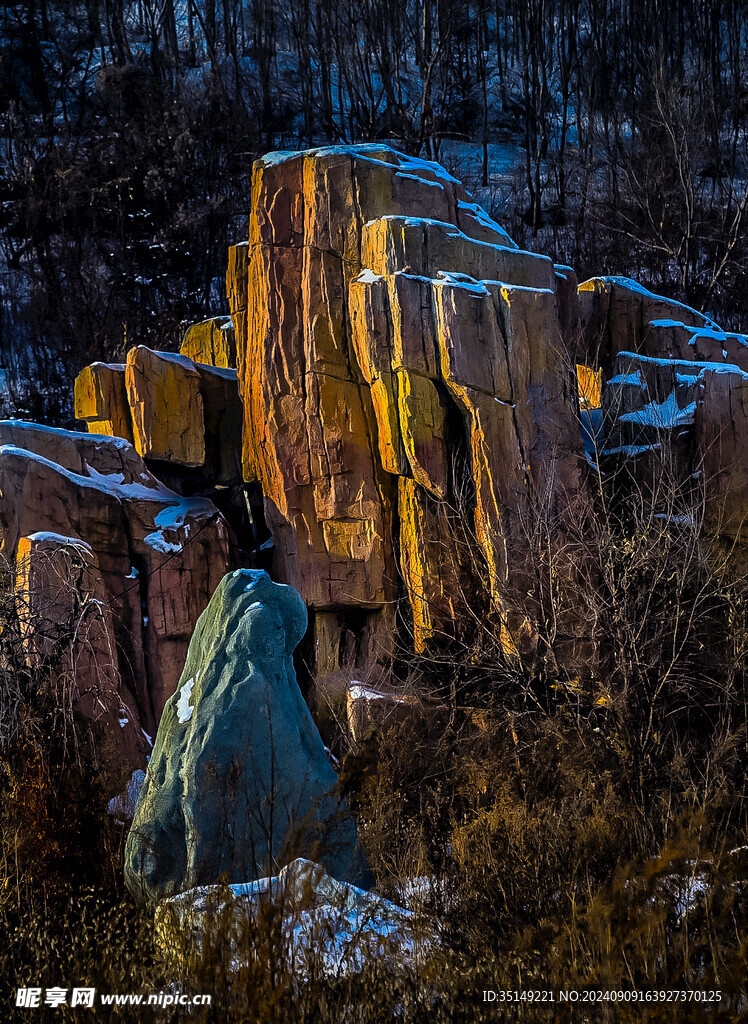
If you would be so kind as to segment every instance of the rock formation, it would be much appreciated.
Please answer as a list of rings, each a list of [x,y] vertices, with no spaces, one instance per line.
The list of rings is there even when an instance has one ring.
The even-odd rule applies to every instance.
[[[132,738],[125,744],[131,755],[144,748],[145,733],[153,736],[165,699],[172,693],[183,665],[193,626],[229,565],[229,536],[223,517],[207,498],[183,498],[156,480],[127,440],[111,437],[60,430],[18,421],[0,421],[0,528],[3,556],[16,566],[17,601],[27,610],[30,659],[41,656],[58,633],[75,623],[80,648],[73,683],[79,706],[87,716],[96,718],[106,706]],[[49,637],[39,649],[39,635]]]
[[[731,545],[748,546],[748,457],[748,372],[731,363],[659,358],[621,351],[615,359],[613,373],[602,392],[606,443],[601,456],[606,465],[624,460],[628,471],[641,481],[648,481],[664,469],[682,484],[690,482],[691,497],[683,490],[682,505],[690,504],[702,512],[710,532],[725,539]],[[666,509],[662,512],[677,516],[678,510]]]
[[[230,316],[215,317],[187,329],[180,356],[134,348],[125,367],[96,364],[82,372],[76,386],[77,410],[94,432],[109,429],[132,439],[152,470],[181,492],[207,491],[228,510],[246,507],[246,521],[236,523],[240,546],[264,558],[272,547],[272,576],[297,588],[311,612],[303,658],[316,676],[361,674],[399,644],[418,651],[456,634],[466,619],[494,615],[508,656],[545,657],[541,637],[547,587],[577,588],[573,567],[567,579],[542,580],[533,546],[538,525],[553,523],[551,543],[563,544],[564,518],[587,508],[586,471],[600,452],[638,474],[666,435],[675,443],[682,473],[708,476],[709,521],[723,537],[742,538],[745,450],[744,375],[748,370],[748,339],[720,329],[709,317],[621,277],[596,277],[577,286],[574,270],[520,249],[443,168],[378,144],[270,154],[254,166],[248,240],[230,248],[226,283]],[[572,611],[553,628],[572,653],[586,627]],[[668,424],[651,422],[657,412],[675,412]],[[632,382],[639,373],[650,391]]]
[[[230,316],[219,316],[191,325],[185,333],[179,352],[198,363],[221,368],[236,368],[236,351],[233,322]]]
[[[520,522],[536,490],[552,490],[551,502],[564,502],[579,492],[582,450],[572,372],[564,358],[565,332],[574,319],[568,308],[575,286],[567,268],[556,270],[548,258],[520,250],[439,165],[406,157],[387,147],[364,146],[270,155],[254,165],[249,244],[231,252],[227,289],[236,331],[238,368],[244,406],[244,473],[262,484],[267,522],[275,541],[274,572],[298,588],[313,613],[314,649],[331,650],[330,615],[358,615],[359,645],[345,656],[361,665],[392,645],[394,604],[404,588],[411,606],[411,628],[416,646],[454,629],[454,575],[443,556],[451,548],[449,511],[469,517],[489,572],[491,597],[513,649],[532,628],[514,600],[508,577],[524,560]],[[458,508],[470,485],[475,491],[474,508]],[[557,458],[557,471],[546,473],[551,454]]]
[[[307,630],[307,612],[294,589],[273,583],[264,571],[238,570],[225,577],[198,622],[177,689],[166,704],[126,847],[126,884],[136,896],[153,901],[225,877],[229,882],[248,881],[272,873],[300,851],[312,852],[341,880],[354,880],[361,872],[353,821],[332,793],[337,778],[296,682],[291,654]]]
[[[133,442],[132,422],[127,399],[124,364],[108,364],[96,362],[83,369],[76,381],[75,390],[75,416],[86,422],[89,432],[120,437]]]
[[[636,282],[624,277],[596,277],[582,283],[578,290],[581,325],[582,361],[609,367],[619,351],[635,351],[655,357],[688,359],[696,356],[688,349],[689,340],[696,334],[707,335],[718,328],[708,317],[679,302],[655,294]],[[716,349],[711,347],[710,356],[715,354]]]
[[[444,724],[449,718],[449,708],[443,705],[428,704],[413,694],[385,692],[368,687],[354,679],[348,687],[346,695],[346,717],[349,734],[354,744],[360,744],[370,733],[404,725],[412,728],[425,723],[432,727],[438,723],[443,728]]]
[[[204,482],[230,483],[240,478],[238,441],[241,435],[241,416],[235,370],[195,363],[185,355],[153,351],[141,345],[129,351],[125,376],[136,450],[145,458],[191,468],[199,468]]]

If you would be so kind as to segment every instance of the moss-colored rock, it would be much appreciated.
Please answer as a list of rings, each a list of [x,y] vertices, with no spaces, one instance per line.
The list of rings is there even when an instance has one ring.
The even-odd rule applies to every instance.
[[[353,822],[332,792],[337,779],[296,681],[291,654],[307,629],[307,610],[294,588],[276,584],[262,571],[238,570],[224,578],[194,631],[179,686],[166,705],[126,846],[125,879],[130,890],[140,898],[153,901],[224,878],[231,882],[249,881],[272,873],[303,851],[318,857],[337,878],[354,881],[362,869]]]

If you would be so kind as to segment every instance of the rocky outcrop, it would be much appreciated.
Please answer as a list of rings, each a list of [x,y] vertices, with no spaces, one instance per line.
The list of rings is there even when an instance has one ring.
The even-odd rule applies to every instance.
[[[230,316],[218,316],[189,326],[184,335],[179,352],[197,363],[223,368],[236,368],[236,350],[233,321]]]
[[[733,543],[748,544],[745,521],[748,505],[748,373],[729,363],[656,358],[622,351],[615,359],[614,372],[603,391],[603,414],[605,433],[604,463],[625,461],[628,472],[641,482],[667,471],[680,486],[682,509],[668,509],[662,512],[697,525],[702,516],[709,531]],[[672,499],[673,487],[663,489],[666,497]],[[693,509],[687,518],[682,514],[687,505]]]
[[[628,278],[594,278],[578,286],[581,329],[577,358],[591,365],[579,367],[580,390],[595,371],[603,375],[602,408],[596,445],[588,445],[588,452],[618,484],[619,497],[624,503],[631,487],[648,494],[647,503],[664,503],[658,516],[681,527],[702,528],[726,541],[735,565],[745,562],[746,532],[744,522],[748,498],[746,475],[746,418],[745,389],[748,370],[748,337],[721,329],[708,317],[676,301],[655,294]]]
[[[120,672],[114,616],[97,557],[90,545],[82,540],[52,532],[36,532],[18,539],[15,566],[15,596],[19,626],[29,668],[36,674],[45,664],[54,665],[53,699],[60,710],[92,724],[97,734],[97,746],[104,762],[114,769],[143,762],[150,746],[142,728],[137,699]]]
[[[332,792],[337,779],[296,682],[291,654],[305,633],[308,613],[294,589],[276,584],[262,571],[238,570],[224,578],[195,629],[178,687],[166,705],[126,846],[126,883],[137,897],[154,901],[224,877],[229,882],[249,881],[270,873],[301,851],[314,852],[337,878],[353,881],[362,871],[353,822]]]
[[[176,354],[156,352],[139,345],[128,353],[126,376],[128,399],[132,412],[135,446],[141,456],[161,461],[177,463],[189,467],[203,466],[206,460],[204,415],[199,373],[190,359]]]
[[[452,549],[447,515],[407,514],[435,499],[455,509],[464,493],[475,490],[474,508],[458,510],[470,517],[491,577],[490,595],[507,631],[507,646],[515,648],[514,626],[528,632],[525,614],[514,608],[510,576],[526,557],[518,524],[536,489],[552,489],[551,503],[579,492],[581,447],[573,376],[563,359],[565,334],[575,322],[575,280],[566,267],[557,272],[549,258],[521,251],[442,168],[377,145],[270,155],[254,165],[249,245],[232,251],[227,287],[237,336],[237,358],[244,408],[244,473],[262,484],[267,522],[275,538],[275,575],[297,587],[313,612],[313,628],[341,608],[356,610],[385,650],[392,631],[392,608],[405,577],[417,647],[454,627],[450,575],[442,554]],[[550,454],[558,456],[558,472],[545,472]],[[358,664],[371,654],[358,650]]]
[[[164,486],[152,475],[131,445],[121,439],[54,429],[19,421],[0,421],[0,528],[3,556],[17,564],[17,599],[28,607],[34,635],[67,628],[77,614],[88,646],[77,662],[75,687],[78,692],[106,696],[118,691],[121,704],[132,712],[121,716],[153,736],[162,706],[178,680],[194,624],[229,565],[229,541],[227,527],[215,506],[205,498],[184,498]],[[40,654],[32,640],[29,653],[33,658]]]
[[[127,397],[124,364],[108,364],[97,362],[83,368],[76,381],[74,399],[76,417],[86,422],[87,428],[90,432],[120,437],[133,442],[132,422]]]
[[[129,351],[126,372],[127,394],[133,422],[135,447],[144,458],[191,468],[199,468],[204,482],[231,483],[240,478],[239,443],[241,432],[241,416],[236,374],[232,369],[197,363],[183,355],[154,351],[139,345]]]
[[[696,447],[700,457],[698,469],[703,476],[704,504],[707,528],[727,540],[729,550],[736,541],[742,548],[741,556],[744,569],[748,569],[748,371],[735,367],[712,367],[703,371],[702,390],[694,415],[694,430]]]
[[[694,353],[688,350],[689,339],[700,332],[703,337],[718,328],[711,319],[682,303],[653,293],[637,282],[624,277],[595,277],[579,285],[578,292],[581,327],[579,362],[609,367],[616,355],[622,351],[633,351],[654,357],[694,359]]]
[[[126,365],[93,364],[83,369],[75,382],[75,412],[92,433],[105,433],[131,440],[138,454],[173,484],[192,491],[241,484],[242,415],[236,371],[230,364],[235,361],[231,318],[220,317],[197,324],[187,331],[181,354],[155,351],[140,345],[129,351]],[[192,351],[203,361],[194,361],[185,352]]]
[[[638,458],[642,466],[666,437],[677,454],[678,472],[705,472],[722,483],[709,500],[732,508],[719,522],[736,523],[742,499],[743,430],[741,373],[748,372],[748,338],[721,330],[709,317],[621,277],[596,277],[578,285],[573,269],[519,248],[443,168],[379,144],[267,155],[254,166],[248,240],[230,248],[226,283],[229,313],[189,327],[179,355],[134,348],[128,356],[123,400],[121,367],[90,366],[78,379],[76,401],[91,430],[129,431],[149,466],[183,494],[201,491],[246,514],[231,520],[254,565],[271,565],[274,578],[298,588],[311,613],[303,659],[315,676],[378,677],[373,665],[400,644],[420,652],[489,615],[495,618],[506,655],[548,659],[541,626],[553,619],[554,644],[589,661],[582,618],[574,612],[575,568],[560,568],[551,548],[564,548],[564,522],[589,514],[585,463]],[[538,532],[550,524],[551,537],[538,546]],[[558,619],[560,586],[568,614]]]

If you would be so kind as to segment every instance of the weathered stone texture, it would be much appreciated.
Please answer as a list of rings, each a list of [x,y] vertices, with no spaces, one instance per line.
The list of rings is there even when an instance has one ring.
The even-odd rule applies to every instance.
[[[743,424],[741,372],[748,371],[748,338],[720,330],[708,317],[623,277],[598,277],[578,285],[574,270],[517,247],[443,168],[378,144],[270,154],[254,164],[248,240],[230,248],[226,284],[230,317],[216,317],[189,328],[179,356],[136,347],[128,356],[124,403],[121,368],[91,366],[78,378],[76,406],[93,431],[117,423],[151,465],[194,488],[233,488],[241,495],[240,476],[263,496],[265,521],[273,537],[273,575],[298,589],[311,612],[310,667],[320,677],[360,668],[392,650],[396,609],[403,600],[417,649],[455,633],[466,593],[499,615],[506,652],[536,654],[541,650],[544,587],[574,589],[558,569],[551,584],[538,579],[537,524],[552,522],[562,547],[564,516],[589,512],[580,411],[596,437],[586,456],[625,459],[634,447],[658,445],[666,433],[677,444],[681,466],[704,462],[726,509],[723,524],[736,523],[742,498]],[[202,590],[209,586],[198,561],[163,586],[160,646],[145,638],[149,658],[173,659],[168,646],[194,614],[186,599],[169,596],[194,577]],[[585,625],[569,600],[569,620],[553,626],[573,647]],[[465,543],[454,530],[474,538],[472,557],[443,557]],[[65,456],[74,472],[86,473],[77,441]]]
[[[56,675],[54,697],[59,707],[87,720],[97,729],[101,750],[119,765],[129,766],[144,762],[148,747],[135,697],[120,675],[117,652],[117,636],[111,602],[94,550],[84,541],[49,532],[38,532],[19,539],[16,552],[15,592],[18,616],[29,667],[35,671],[44,660],[53,659],[62,646],[66,656]]]
[[[303,852],[315,854],[338,878],[357,880],[365,866],[357,850],[355,824],[333,791],[337,778],[296,682],[292,654],[308,627],[305,605],[293,588],[274,584],[263,571],[238,570],[224,578],[195,628],[179,684],[165,708],[126,846],[125,876],[128,887],[136,896],[153,902],[224,876],[229,882],[252,881]]]
[[[221,368],[236,368],[236,348],[233,322],[230,315],[212,318],[190,325],[185,332],[180,349],[180,353],[190,358],[194,362]]]
[[[508,540],[518,545],[521,531],[508,529],[530,500],[530,484],[578,492],[580,445],[572,369],[563,363],[563,340],[577,325],[575,278],[543,256],[520,251],[443,169],[381,147],[352,147],[268,156],[255,164],[248,250],[248,296],[246,328],[237,334],[239,376],[244,404],[244,473],[262,483],[268,523],[276,540],[275,572],[296,586],[315,612],[353,606],[381,614],[398,597],[398,578],[405,578],[420,644],[455,618],[444,586],[428,584],[424,595],[412,581],[439,579],[438,549],[448,544],[444,523],[423,513],[425,499],[456,503],[456,478],[467,471],[477,494],[474,525],[492,569],[497,608],[506,603],[510,572],[506,554]],[[552,454],[561,458],[560,484],[545,479],[543,467]],[[232,310],[241,304],[234,269],[228,276]],[[398,532],[399,565],[392,541]],[[461,466],[452,464],[461,449]]]
[[[436,500],[413,479],[401,477],[398,482],[398,512],[400,528],[400,567],[405,591],[411,611],[412,647],[417,652],[423,652],[429,641],[436,637],[446,638],[453,635],[454,620],[463,600],[457,552],[446,506]]]
[[[132,412],[135,448],[142,456],[167,462],[173,462],[192,467],[202,466],[205,461],[205,430],[200,378],[193,362],[185,356],[156,352],[143,346],[137,346],[129,351],[126,374],[128,397]]]
[[[744,563],[748,562],[748,373],[736,367],[708,367],[703,371],[702,392],[695,413],[694,431],[696,448],[699,454],[705,497],[705,512],[707,524],[712,530],[729,541],[739,542],[743,549],[742,557]]]
[[[127,399],[124,364],[115,364],[93,363],[82,370],[74,383],[75,417],[85,421],[89,432],[121,437],[131,442],[133,438],[132,422]]]
[[[122,681],[121,691],[134,694],[134,721],[152,736],[164,703],[179,676],[194,624],[229,565],[229,534],[219,511],[206,498],[184,498],[167,489],[150,473],[131,445],[120,439],[53,429],[19,421],[0,422],[0,530],[4,557],[31,567],[19,575],[19,600],[28,600],[37,613],[59,618],[48,584],[40,585],[40,597],[26,591],[42,552],[46,552],[45,538],[62,553],[53,557],[69,558],[69,546],[85,552],[89,562],[82,577],[85,593],[102,601],[111,620],[116,658],[105,669],[106,657],[91,660],[91,672],[106,672]],[[69,614],[68,597],[62,597],[64,614]]]
[[[126,369],[127,397],[133,425],[135,446],[139,454],[154,462],[173,464],[175,469],[197,470],[204,485],[235,483],[241,479],[241,408],[236,370],[222,366],[195,362],[186,355],[154,351],[143,346],[130,349]]]
[[[689,521],[703,519],[710,532],[746,547],[746,516],[748,508],[748,373],[733,364],[657,358],[624,352],[616,357],[613,376],[602,391],[606,446],[603,457],[625,459],[635,477],[641,480],[663,471],[677,477],[669,488],[661,488],[664,498],[672,501],[675,495],[684,510],[690,504]]]
[[[652,356],[690,358],[683,346],[684,341],[675,342],[678,346],[677,352],[672,350],[674,339],[665,334],[658,338],[662,328],[670,324],[691,329],[691,336],[697,331],[715,329],[716,325],[706,316],[680,302],[653,293],[635,281],[622,277],[595,277],[580,284],[578,290],[583,338],[580,355],[585,356],[580,361],[608,366],[619,351],[633,351]]]

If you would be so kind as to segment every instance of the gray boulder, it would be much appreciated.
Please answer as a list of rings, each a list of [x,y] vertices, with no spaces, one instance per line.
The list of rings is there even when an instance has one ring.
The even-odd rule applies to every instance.
[[[265,572],[242,569],[225,576],[196,625],[176,692],[167,701],[127,842],[125,854],[125,881],[134,896],[153,902],[197,886],[225,880],[231,883],[276,875],[280,867],[302,854],[321,861],[332,875],[345,881],[359,881],[366,867],[357,846],[355,826],[344,804],[333,793],[337,778],[296,681],[291,654],[307,629],[307,612],[294,588],[273,583]]]

